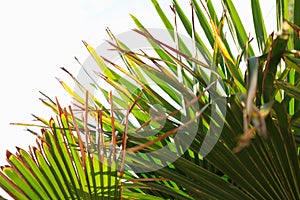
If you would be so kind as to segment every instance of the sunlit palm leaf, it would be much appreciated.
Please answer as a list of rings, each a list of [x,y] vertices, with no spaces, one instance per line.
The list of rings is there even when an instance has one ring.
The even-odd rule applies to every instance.
[[[117,174],[117,166],[113,160],[111,163],[106,160],[100,160],[97,154],[93,154],[90,149],[86,148],[83,144],[80,135],[82,133],[77,126],[73,127],[68,119],[77,120],[65,111],[58,107],[60,114],[58,123],[51,119],[48,128],[42,130],[43,136],[38,142],[38,147],[34,147],[30,148],[30,154],[24,150],[18,148],[18,153],[14,155],[7,151],[7,159],[10,165],[2,167],[2,172],[0,173],[1,181],[1,187],[14,197],[18,199],[67,199],[71,198],[82,199],[94,199],[107,197],[116,198],[120,197],[120,185],[118,182],[119,178]]]
[[[91,93],[90,98],[82,97],[62,82],[67,91],[77,102],[82,112],[90,112],[89,116],[98,122],[96,126],[88,123],[85,119],[76,118],[49,99],[43,102],[59,116],[58,121],[42,122],[50,127],[43,131],[43,136],[39,143],[39,148],[31,148],[31,155],[19,149],[19,154],[15,156],[8,152],[9,166],[4,166],[0,177],[3,188],[16,198],[77,197],[87,198],[101,196],[116,198],[122,195],[124,199],[300,199],[300,189],[299,143],[300,117],[299,103],[300,93],[298,88],[299,52],[292,49],[299,49],[299,15],[295,2],[294,23],[284,21],[288,12],[288,5],[286,1],[277,1],[277,23],[279,32],[268,37],[259,1],[251,1],[257,45],[247,36],[246,27],[241,20],[235,7],[231,0],[223,0],[222,4],[225,11],[221,19],[217,18],[216,12],[212,1],[191,1],[191,5],[180,5],[177,1],[173,1],[172,12],[180,21],[196,47],[204,56],[206,63],[199,59],[196,53],[187,48],[177,30],[178,23],[170,21],[164,11],[156,0],[152,0],[155,9],[175,44],[174,48],[155,37],[137,18],[131,16],[138,28],[135,32],[145,37],[155,51],[155,55],[142,51],[135,51],[130,49],[109,31],[110,43],[119,54],[124,63],[124,67],[99,55],[89,44],[84,43],[99,68],[99,78],[103,79],[115,89],[119,95],[113,95],[111,91],[94,83],[95,89],[104,94],[105,100],[110,102],[110,108],[102,108],[102,99],[96,99]],[[126,149],[125,162],[122,181],[118,175],[116,163],[111,164],[109,156],[101,154],[97,142],[92,142],[98,138],[88,132],[87,126],[95,131],[100,127],[107,145],[112,145],[117,149]],[[209,46],[205,46],[195,27],[194,13],[207,39]],[[234,46],[226,40],[224,29],[227,25],[239,55],[232,55]],[[189,130],[192,126],[196,130],[191,144],[184,150],[179,147],[192,136]],[[207,136],[217,136],[215,147],[205,146]],[[182,6],[189,6],[193,13],[191,18],[184,13]],[[223,103],[226,107],[211,115],[216,106]],[[176,141],[176,135],[183,132],[186,138]],[[209,153],[204,157],[199,153],[204,146]],[[169,151],[162,155],[157,151],[167,146]],[[87,148],[80,136],[81,132],[85,134]],[[262,55],[255,55],[253,50],[257,46]],[[84,87],[69,73],[74,81],[84,91]],[[293,43],[290,36],[292,29],[295,36]],[[153,109],[158,105],[162,106],[165,110]],[[170,158],[177,158],[171,163],[166,161]],[[247,69],[241,68],[244,59]],[[92,106],[87,105],[88,98],[92,102]],[[182,116],[186,116],[190,120],[182,120]],[[122,80],[123,75],[129,79]],[[212,73],[204,73],[208,69]],[[242,71],[246,71],[244,78]],[[158,169],[152,170],[155,165]],[[218,94],[220,98],[214,99]],[[145,170],[137,172],[140,168]],[[150,115],[155,111],[155,116]]]

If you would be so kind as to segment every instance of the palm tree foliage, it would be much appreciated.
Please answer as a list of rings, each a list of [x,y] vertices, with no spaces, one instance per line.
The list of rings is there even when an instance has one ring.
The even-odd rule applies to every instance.
[[[231,0],[222,0],[224,12],[219,20],[212,1],[191,1],[192,16],[187,16],[184,12],[180,4],[174,0],[171,9],[176,21],[169,20],[156,0],[152,0],[154,7],[174,42],[175,46],[171,47],[147,30],[139,20],[132,16],[137,28],[135,32],[147,39],[154,49],[153,56],[143,51],[134,51],[108,31],[111,47],[118,51],[122,61],[121,65],[100,55],[88,44],[83,42],[100,69],[96,74],[98,78],[105,80],[110,87],[103,87],[91,78],[93,90],[105,95],[98,99],[96,93],[85,93],[87,86],[83,85],[69,72],[64,68],[86,97],[71,88],[65,82],[59,81],[75,100],[76,108],[62,109],[57,101],[41,100],[48,106],[53,109],[57,117],[49,121],[36,117],[42,124],[42,135],[38,134],[37,147],[31,147],[29,152],[19,148],[15,156],[7,151],[8,165],[2,167],[0,186],[16,199],[62,199],[66,198],[99,199],[115,198],[132,199],[299,199],[300,191],[299,149],[300,143],[300,103],[299,76],[300,68],[299,51],[300,46],[299,35],[300,16],[297,12],[299,1],[294,1],[294,12],[291,17],[287,1],[276,0],[276,8],[278,32],[267,35],[261,8],[258,0],[251,0],[256,43],[248,35],[234,5]],[[179,20],[191,39],[195,51],[189,48],[178,31]],[[197,31],[201,27],[206,37],[201,37]],[[230,30],[226,37],[224,30],[227,25]],[[234,43],[228,42],[229,33]],[[111,88],[117,91],[117,95],[110,92]],[[259,52],[255,54],[256,44]],[[166,147],[168,151],[159,151]],[[244,74],[243,65],[247,68]]]

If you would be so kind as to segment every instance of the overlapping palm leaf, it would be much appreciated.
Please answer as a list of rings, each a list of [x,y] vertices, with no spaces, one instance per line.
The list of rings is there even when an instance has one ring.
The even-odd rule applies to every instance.
[[[278,32],[267,35],[261,8],[258,0],[251,0],[255,34],[257,44],[249,37],[232,1],[223,0],[222,4],[225,11],[219,20],[212,1],[202,1],[192,0],[190,5],[182,5],[174,0],[171,11],[176,19],[176,23],[169,19],[156,0],[152,0],[154,7],[174,42],[175,46],[170,46],[156,37],[136,18],[132,16],[137,28],[136,33],[147,39],[155,52],[150,52],[132,50],[109,31],[111,47],[120,54],[121,64],[100,56],[86,41],[84,44],[99,67],[97,78],[105,80],[110,88],[102,87],[91,77],[91,83],[95,90],[105,95],[101,100],[92,92],[86,99],[61,80],[61,83],[75,100],[79,110],[97,122],[95,125],[62,110],[52,100],[43,102],[56,112],[61,122],[54,127],[54,121],[41,120],[49,129],[45,130],[37,148],[32,148],[31,156],[22,149],[16,157],[8,153],[9,166],[3,167],[2,179],[4,188],[17,198],[43,197],[68,197],[99,198],[106,195],[112,198],[147,199],[299,199],[300,189],[299,150],[300,143],[299,76],[299,28],[300,20],[295,1],[293,17],[288,17],[288,1],[277,1],[277,16]],[[178,30],[179,20],[193,43],[194,48],[190,48]],[[84,94],[86,87],[64,68]],[[111,170],[108,159],[110,154],[115,156],[116,166]],[[86,148],[78,133],[87,134],[89,143]],[[181,6],[191,6],[192,16],[187,16]],[[206,37],[201,36],[196,32],[200,26]],[[100,129],[104,138],[101,143],[97,134]],[[168,147],[168,153],[161,154],[159,150]],[[112,147],[105,152],[98,149],[106,146]],[[233,45],[227,40],[228,34],[233,38]],[[98,162],[93,159],[106,158],[105,162]],[[52,165],[66,169],[57,171]],[[186,150],[181,147],[191,141]],[[230,33],[223,33],[227,25]],[[206,142],[208,137],[216,142]],[[204,158],[199,152],[207,152]],[[58,185],[69,188],[57,189]],[[177,158],[173,162],[169,162],[170,158]],[[100,168],[105,164],[109,165],[104,169]],[[59,159],[64,159],[65,167]],[[185,133],[185,137],[176,138]],[[259,53],[255,54],[256,45]],[[19,163],[24,166],[18,169]]]

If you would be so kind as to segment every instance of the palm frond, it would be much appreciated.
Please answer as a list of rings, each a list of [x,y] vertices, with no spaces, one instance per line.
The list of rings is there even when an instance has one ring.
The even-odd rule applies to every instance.
[[[38,141],[38,148],[30,148],[30,153],[20,149],[16,155],[7,152],[9,166],[4,166],[0,174],[1,186],[16,198],[39,198],[70,197],[94,198],[103,197],[131,199],[300,199],[299,131],[300,127],[299,92],[299,16],[295,1],[294,16],[287,18],[289,4],[285,1],[277,1],[277,18],[278,32],[267,35],[261,7],[258,1],[252,0],[251,3],[256,39],[248,38],[246,24],[242,22],[237,9],[231,0],[223,0],[222,4],[224,11],[222,17],[218,19],[213,1],[191,1],[190,7],[192,15],[188,16],[178,1],[173,1],[171,12],[175,20],[171,21],[157,0],[152,0],[154,7],[167,30],[157,32],[144,26],[140,20],[131,15],[137,29],[131,32],[137,38],[142,37],[153,51],[142,49],[131,49],[130,45],[108,31],[110,39],[108,43],[121,59],[121,64],[101,55],[86,42],[83,42],[100,71],[95,72],[84,69],[93,82],[93,91],[83,98],[80,94],[89,88],[64,68],[80,90],[72,89],[65,82],[60,81],[62,85],[74,99],[77,107],[83,113],[83,118],[75,117],[71,110],[62,109],[56,101],[42,101],[58,115],[56,122],[52,119],[48,122],[40,118],[44,127],[42,136]],[[180,25],[189,37],[182,36],[177,30]],[[201,37],[197,31],[201,26],[206,38]],[[107,85],[98,84],[97,79],[103,79]],[[98,99],[94,93],[102,93],[104,98]],[[227,37],[231,37],[235,45],[231,44]],[[260,54],[255,56],[257,46]],[[89,123],[88,118],[97,123]],[[228,35],[223,31],[229,29]]]

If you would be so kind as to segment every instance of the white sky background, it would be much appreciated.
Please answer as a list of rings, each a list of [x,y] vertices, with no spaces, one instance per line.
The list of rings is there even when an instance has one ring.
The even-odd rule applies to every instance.
[[[15,145],[27,149],[28,145],[35,144],[35,138],[22,127],[8,125],[12,122],[32,123],[31,113],[49,119],[52,115],[51,111],[38,100],[41,96],[38,91],[42,91],[51,97],[56,97],[65,104],[69,101],[69,97],[54,77],[58,77],[65,81],[67,77],[60,67],[65,67],[74,74],[80,68],[74,59],[74,55],[83,63],[88,53],[81,40],[85,40],[95,48],[107,37],[105,28],[109,27],[113,33],[118,34],[135,27],[129,15],[131,13],[140,19],[146,27],[157,28],[162,26],[150,0],[53,0],[49,1],[31,0],[23,0],[5,1],[1,0],[0,5],[0,95],[0,166],[6,164],[4,152],[8,149],[15,154]],[[274,3],[264,0],[262,8],[268,22],[275,22],[275,8]],[[250,10],[250,1],[234,1],[241,10],[238,10],[248,22],[252,20]],[[171,14],[169,7],[171,1],[161,0],[159,2],[167,13]],[[179,0],[184,7],[189,8],[189,1]],[[269,24],[268,35],[274,29],[275,25]],[[254,31],[250,35],[255,36]]]

